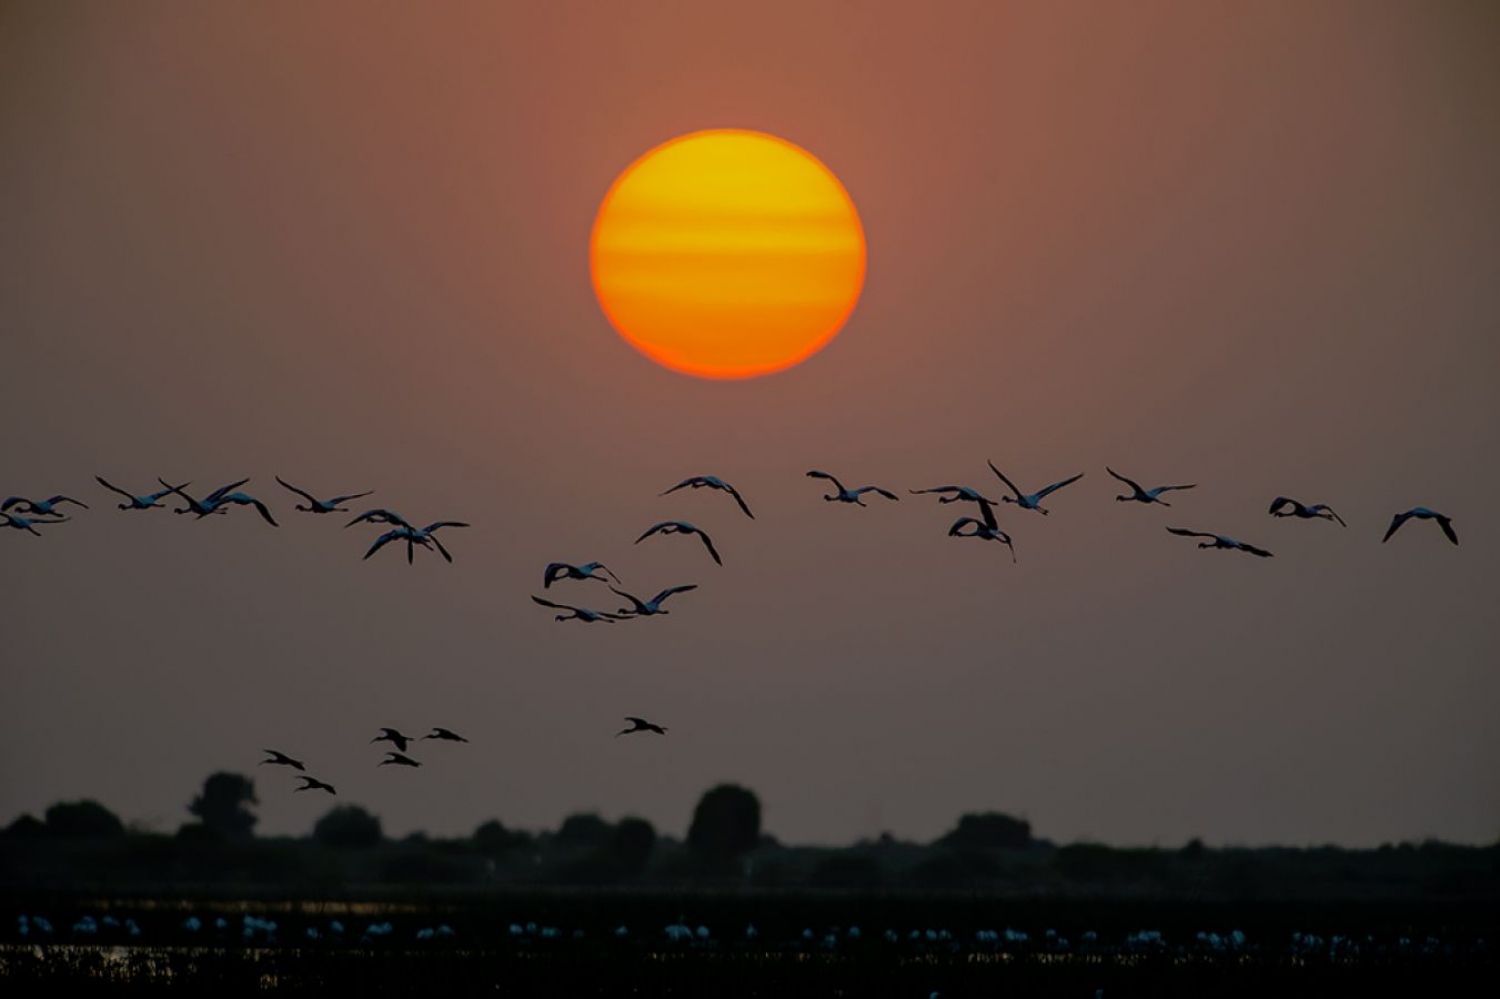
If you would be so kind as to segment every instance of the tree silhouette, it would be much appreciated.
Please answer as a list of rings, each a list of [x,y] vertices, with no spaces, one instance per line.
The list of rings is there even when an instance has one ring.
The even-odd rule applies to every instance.
[[[497,820],[490,820],[480,825],[475,831],[472,837],[472,846],[481,853],[497,857],[511,850],[523,847],[530,841],[530,836],[524,832],[508,830]]]
[[[996,812],[967,813],[960,818],[956,827],[936,842],[938,846],[961,851],[982,851],[1000,849],[1025,849],[1031,845],[1032,840],[1029,822]]]
[[[37,840],[45,837],[47,833],[46,825],[30,813],[21,815],[6,828],[3,835],[8,838],[16,840]]]
[[[199,819],[206,829],[230,839],[249,837],[258,818],[246,806],[258,804],[252,780],[240,774],[221,771],[209,776],[205,781],[202,793],[195,797],[188,807],[188,811]]]
[[[125,831],[120,819],[98,802],[91,800],[80,800],[72,802],[60,802],[49,807],[45,813],[45,826],[49,835],[60,838],[98,838],[123,836]]]
[[[611,825],[595,813],[577,813],[566,817],[553,838],[556,845],[571,849],[601,849],[609,845],[613,831]]]
[[[337,849],[365,849],[379,844],[383,836],[380,820],[359,806],[353,805],[336,806],[323,816],[314,826],[313,835],[316,841],[325,846]]]
[[[688,846],[695,855],[714,863],[726,862],[756,847],[760,832],[761,812],[759,800],[753,792],[734,784],[721,784],[707,791],[696,806],[688,835]]]
[[[656,832],[651,823],[641,818],[629,817],[623,819],[615,826],[611,851],[623,872],[634,874],[644,869],[655,846]]]

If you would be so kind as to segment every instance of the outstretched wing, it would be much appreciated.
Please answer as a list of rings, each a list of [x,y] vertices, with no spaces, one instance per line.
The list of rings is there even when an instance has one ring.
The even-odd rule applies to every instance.
[[[992,531],[998,531],[998,524],[992,504],[988,501],[981,498],[977,501],[982,513],[985,526]]]
[[[204,500],[205,504],[210,504],[222,498],[228,493],[237,489],[248,482],[248,477],[221,487],[213,492]]]
[[[352,494],[346,494],[333,497],[328,501],[331,506],[336,506],[344,502],[357,498],[361,498],[372,494],[374,490],[370,490]]]
[[[649,607],[635,596],[610,585],[611,591],[629,600],[634,606],[634,613],[641,614],[645,614],[649,612]]]
[[[376,508],[360,514],[351,520],[346,527],[365,522],[393,524],[408,528],[411,526],[406,519],[394,511],[384,508]]]
[[[949,485],[937,487],[908,490],[912,494],[944,493],[948,492],[963,493],[963,487]]]
[[[813,470],[806,473],[806,477],[820,478],[830,481],[839,492],[844,492],[846,488],[832,475],[823,471]]]
[[[1273,501],[1268,509],[1268,513],[1275,515],[1282,507],[1297,505],[1295,500],[1282,496],[1278,496]]]
[[[0,503],[0,511],[7,511],[13,507],[23,503],[30,507],[34,507],[32,501],[26,498],[17,496],[10,496]]]
[[[265,504],[257,499],[247,497],[247,501],[252,505],[262,517],[266,521],[273,527],[279,526]]]
[[[668,521],[659,523],[654,525],[637,538],[635,542],[637,544],[649,537],[673,525],[675,522]]]
[[[299,495],[308,501],[311,505],[315,506],[319,505],[318,499],[306,491],[289,483],[282,479],[277,475],[275,478],[277,482],[287,489]]]
[[[1443,532],[1454,545],[1458,545],[1458,538],[1452,526],[1450,517],[1440,516],[1436,518]]]
[[[1390,525],[1382,540],[1382,543],[1388,541],[1391,536],[1413,515],[1411,511],[1396,515],[1392,520]]]
[[[1347,525],[1332,507],[1326,504],[1318,504],[1314,509],[1326,510],[1342,526],[1347,527]]]
[[[694,476],[683,480],[676,485],[658,495],[664,496],[686,487],[694,486],[702,481],[702,476]]]
[[[403,536],[403,532],[399,530],[392,530],[380,536],[367,551],[363,558],[368,559],[384,546],[393,541]]]
[[[714,561],[718,564],[722,566],[722,560],[713,543],[708,534],[700,529],[694,528],[692,532],[698,535],[707,549]]]
[[[566,610],[578,613],[580,609],[571,605],[566,605],[554,602],[532,595],[531,598],[537,604],[555,609]]]
[[[134,503],[136,498],[133,495],[118,487],[113,485],[96,474],[95,479],[106,488],[119,494],[125,497]]]
[[[544,588],[549,588],[552,583],[563,577],[572,566],[565,563],[554,562],[548,564],[544,571]]]
[[[987,461],[991,469],[1012,492],[1018,500],[1024,498],[1024,494],[1016,487],[1014,483],[1010,480],[994,465],[992,461]]]
[[[893,493],[887,490],[877,486],[870,485],[863,487],[854,491],[854,495],[858,496],[868,492],[873,492],[889,499],[899,501],[899,497]]]
[[[1078,474],[1063,480],[1054,483],[1044,488],[1037,493],[1037,499],[1039,500],[1056,491],[1074,482],[1083,477],[1084,473],[1078,473]]]
[[[429,534],[443,527],[467,527],[472,525],[466,522],[438,521],[430,524],[423,528],[421,533]]]
[[[652,598],[651,603],[659,605],[666,599],[675,594],[692,590],[697,588],[698,584],[688,584],[677,586],[662,590]]]
[[[1158,492],[1185,490],[1195,488],[1197,484],[1182,484],[1180,485],[1165,485],[1157,487]]]
[[[731,484],[725,483],[723,487],[735,500],[744,513],[751,519],[755,519],[753,514],[739,492]]]
[[[1144,493],[1145,491],[1138,483],[1131,479],[1113,471],[1110,467],[1106,466],[1106,471],[1113,477],[1129,486],[1137,493]]]
[[[1217,539],[1217,535],[1210,533],[1194,531],[1178,528],[1166,527],[1167,531],[1176,535],[1192,537],[1201,537]]]
[[[1272,553],[1260,548],[1240,541],[1239,546],[1242,550],[1261,557],[1272,557]]]

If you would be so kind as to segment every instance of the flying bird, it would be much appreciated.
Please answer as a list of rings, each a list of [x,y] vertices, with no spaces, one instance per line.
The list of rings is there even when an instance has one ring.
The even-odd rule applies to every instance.
[[[1283,517],[1292,516],[1304,519],[1316,518],[1336,521],[1347,528],[1347,525],[1337,513],[1327,504],[1306,505],[1294,499],[1278,496],[1271,504],[1268,511],[1272,516]]]
[[[309,776],[304,775],[297,778],[305,783],[293,790],[299,792],[313,790],[322,790],[331,795],[336,795],[336,790],[333,785],[321,781]]]
[[[34,520],[17,514],[0,511],[0,517],[4,518],[0,525],[26,531],[41,537],[40,532],[35,529],[36,525],[48,525],[66,522],[72,519],[67,517],[55,517]]]
[[[948,533],[950,537],[971,538],[978,538],[989,541],[999,541],[1009,548],[1015,563],[1016,556],[1010,535],[999,528],[994,512],[994,505],[988,501],[981,501],[979,505],[983,516],[982,520],[971,517],[963,517],[956,520],[950,528]],[[974,530],[968,533],[963,533],[961,528],[973,524]]]
[[[424,739],[437,739],[447,741],[462,742],[467,743],[469,740],[445,728],[435,727],[429,735],[422,737]]]
[[[374,490],[336,496],[325,501],[319,499],[308,492],[285,481],[278,475],[275,480],[287,489],[303,497],[309,502],[305,505],[299,504],[295,505],[295,510],[322,514],[337,512],[349,512],[339,505],[350,500],[363,497],[371,494]]]
[[[1035,493],[1025,495],[991,461],[987,463],[991,469],[1012,492],[1014,496],[1001,496],[1002,501],[1016,504],[1023,509],[1032,509],[1046,515],[1049,511],[1040,506],[1040,501],[1050,494],[1082,478],[1083,472],[1050,485]]]
[[[413,561],[415,546],[419,545],[425,548],[435,546],[448,563],[452,563],[453,558],[444,545],[434,536],[436,531],[445,527],[468,527],[469,523],[450,521],[438,521],[421,528],[416,528],[408,524],[404,524],[380,536],[363,557],[367,560],[385,545],[393,541],[402,540],[406,541],[409,564]]]
[[[1388,541],[1391,536],[1409,519],[1431,519],[1436,520],[1446,536],[1454,545],[1458,545],[1458,538],[1452,526],[1451,518],[1428,508],[1418,506],[1394,516],[1382,542]]]
[[[647,731],[665,735],[667,731],[665,727],[659,726],[637,717],[627,716],[624,720],[631,722],[633,727],[617,732],[616,737],[627,734]]]
[[[10,511],[13,507],[22,508],[22,512],[42,517],[60,516],[55,507],[62,503],[70,503],[88,509],[87,504],[67,496],[59,494],[44,500],[36,501],[23,497],[13,496],[9,497],[0,503],[0,512]]]
[[[421,767],[421,763],[399,752],[394,752],[388,751],[385,758],[376,766],[395,765],[413,767]]]
[[[648,616],[670,613],[660,606],[666,599],[675,594],[692,590],[697,588],[697,583],[677,586],[662,590],[648,601],[644,602],[630,594],[610,586],[611,591],[629,600],[633,604],[633,608],[623,608],[616,613],[623,616]]]
[[[231,505],[252,506],[269,525],[275,527],[279,526],[264,503],[258,499],[243,492],[236,491],[222,494],[214,500],[215,510]]]
[[[807,477],[825,479],[831,483],[838,492],[822,497],[828,502],[838,502],[851,503],[862,506],[867,506],[860,497],[864,494],[872,492],[894,501],[899,501],[899,497],[886,489],[877,486],[869,485],[852,490],[848,489],[836,478],[831,474],[821,471],[813,470],[806,473]]]
[[[1135,481],[1115,472],[1106,465],[1106,470],[1111,476],[1124,483],[1132,489],[1132,495],[1120,495],[1116,497],[1117,502],[1132,501],[1148,504],[1155,503],[1165,506],[1172,506],[1159,498],[1160,494],[1169,491],[1190,489],[1195,488],[1197,484],[1171,485],[1161,485],[1148,490],[1144,489]]]
[[[600,562],[594,561],[580,565],[558,562],[549,563],[544,571],[544,588],[549,588],[555,582],[563,578],[581,580],[594,579],[607,582],[606,574],[616,582],[620,582],[619,577]]]
[[[587,624],[599,622],[612,623],[626,618],[619,614],[604,612],[557,603],[532,595],[531,599],[537,604],[551,608],[573,612],[568,614],[560,614],[555,616],[555,621],[563,621],[576,619]]]
[[[654,525],[633,542],[637,544],[655,534],[696,534],[702,542],[715,562],[722,566],[722,560],[708,534],[690,523],[683,521],[666,521]]]
[[[186,502],[188,506],[174,509],[174,513],[180,514],[193,513],[200,518],[213,514],[227,514],[227,510],[217,502],[225,495],[245,484],[249,479],[245,478],[221,487],[200,501],[196,500],[185,492],[183,486],[173,487],[163,479],[158,478],[159,482],[171,492],[176,494]]]
[[[401,515],[395,511],[384,508],[376,508],[361,513],[346,524],[346,528],[362,523],[391,524],[410,527],[409,522]]]
[[[263,751],[268,754],[268,759],[260,761],[260,765],[272,764],[289,766],[301,771],[305,770],[305,766],[303,762],[274,750],[267,749]]]
[[[397,730],[383,727],[380,735],[371,740],[371,743],[382,741],[391,741],[399,751],[404,752],[412,738],[404,735]]]
[[[1261,557],[1272,557],[1272,553],[1263,549],[1235,540],[1226,536],[1171,527],[1166,527],[1167,532],[1182,536],[1210,538],[1214,540],[1200,543],[1197,547],[1206,548],[1237,549]]]
[[[939,496],[938,502],[944,504],[965,501],[994,504],[996,501],[988,499],[970,486],[948,485],[923,489],[909,490],[911,494],[945,493],[952,493],[952,495]]]
[[[706,487],[712,489],[726,492],[732,496],[747,517],[754,519],[754,516],[740,494],[733,486],[716,476],[710,475],[698,475],[686,479],[660,494],[664,496],[681,489],[686,488],[698,489]]]
[[[167,488],[144,496],[137,496],[114,485],[96,474],[95,479],[106,488],[125,497],[128,502],[119,504],[118,509],[125,510],[143,510],[161,506],[160,500],[191,484],[186,482],[180,486]]]

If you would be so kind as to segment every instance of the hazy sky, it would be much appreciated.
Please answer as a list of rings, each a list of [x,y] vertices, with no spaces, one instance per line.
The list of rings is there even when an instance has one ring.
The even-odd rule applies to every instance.
[[[680,836],[703,789],[729,779],[759,792],[767,828],[787,841],[839,843],[879,832],[933,838],[969,809],[1024,813],[1041,836],[1129,843],[1374,843],[1428,835],[1490,843],[1500,831],[1500,617],[1500,395],[1500,6],[1489,3],[694,3],[8,3],[0,17],[0,494],[73,493],[93,506],[43,538],[0,532],[0,823],[64,798],[95,797],[129,820],[173,830],[207,773],[230,768],[256,777],[264,832],[305,832],[331,803],[257,763],[263,746],[294,753],[396,832],[466,833],[487,818],[536,829],[577,810],[639,814]],[[800,368],[747,383],[697,381],[647,362],[610,330],[589,286],[587,239],[600,200],[619,171],[654,144],[718,125],[767,130],[808,148],[840,176],[859,209],[870,249],[865,295],[841,336]],[[552,559],[608,562],[637,593],[693,581],[669,616],[608,627],[558,623],[528,600]],[[296,513],[274,474],[321,492],[365,490],[414,518],[472,521],[447,537],[456,559],[359,558],[378,530]],[[956,481],[996,490],[988,458],[1029,488],[1085,471],[1040,514],[1002,509],[1018,551],[945,537],[958,510],[904,490]],[[246,475],[283,521],[274,531],[244,508],[213,520],[118,511],[94,474],[143,491],[161,474],[209,487]],[[381,726],[456,728],[471,746],[421,745],[422,770],[375,769]],[[824,503],[808,468],[903,491],[901,503],[859,508]],[[1146,483],[1197,482],[1167,510],[1119,503],[1105,463]],[[680,516],[711,531],[727,564],[716,568],[692,538],[630,542],[651,523]],[[740,487],[758,517],[747,521],[722,494],[658,492],[693,473],[717,473]],[[1273,550],[1274,560],[1196,548],[1164,524],[1225,532]],[[1391,514],[1419,503],[1452,514],[1461,548],[1423,522],[1380,544]],[[1351,526],[1267,517],[1276,494],[1332,503]],[[670,736],[612,739],[627,713],[669,725]],[[608,606],[603,586],[572,582],[553,591]]]

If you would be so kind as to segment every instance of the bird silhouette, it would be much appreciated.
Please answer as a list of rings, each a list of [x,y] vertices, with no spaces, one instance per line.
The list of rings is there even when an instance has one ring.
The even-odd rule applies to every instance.
[[[649,731],[662,735],[666,734],[667,729],[649,722],[641,718],[631,716],[627,716],[623,719],[632,723],[633,727],[617,732],[616,737],[637,732]]]
[[[611,624],[616,621],[627,619],[623,615],[584,608],[554,602],[532,595],[531,599],[537,604],[554,609],[570,611],[570,614],[561,614],[554,616],[557,622],[576,619],[586,624],[602,622]]]
[[[0,512],[6,512],[14,508],[22,508],[21,512],[40,517],[60,516],[54,508],[61,503],[71,503],[88,510],[87,504],[67,496],[59,494],[40,501],[34,501],[24,497],[14,496],[9,497],[0,503]]]
[[[708,534],[697,527],[685,521],[668,521],[655,524],[633,542],[637,544],[649,537],[656,534],[694,534],[698,536],[715,562],[722,566],[722,560]]]
[[[380,536],[366,552],[363,559],[368,559],[386,545],[394,541],[402,540],[406,542],[409,563],[413,562],[415,547],[419,545],[425,548],[435,547],[448,563],[453,563],[451,554],[436,536],[437,531],[446,527],[469,527],[469,523],[453,521],[438,521],[421,528],[415,527],[393,512],[384,510],[373,510],[361,515],[350,522],[346,527],[362,522],[381,523],[394,523],[399,525]]]
[[[971,538],[1002,542],[1011,552],[1014,563],[1017,559],[1010,535],[999,528],[994,511],[994,505],[988,501],[980,501],[979,505],[982,512],[982,520],[971,517],[961,517],[953,523],[948,532],[950,537]],[[968,533],[962,532],[961,528],[973,524],[974,530]]]
[[[1049,511],[1039,505],[1041,500],[1056,491],[1082,478],[1083,472],[1052,484],[1032,494],[1025,494],[990,461],[989,466],[994,473],[1015,495],[1001,497],[1002,502],[1014,503],[1023,509],[1035,510],[1046,515]]]
[[[143,496],[137,496],[110,483],[96,474],[95,479],[106,488],[125,497],[128,502],[119,504],[118,509],[123,510],[143,510],[162,506],[160,501],[180,489],[185,488],[192,483],[185,483],[180,486],[169,486],[159,491]]]
[[[726,492],[732,496],[747,517],[754,519],[754,515],[750,510],[741,495],[733,486],[716,476],[710,475],[697,475],[686,479],[660,494],[664,496],[681,489],[686,488],[698,489],[707,488]]]
[[[948,485],[923,489],[909,490],[911,494],[952,493],[953,495],[939,496],[938,502],[944,504],[965,501],[994,504],[996,501],[988,499],[970,486]]]
[[[824,496],[825,501],[851,503],[862,506],[867,506],[861,498],[864,494],[872,492],[894,501],[899,501],[899,497],[888,490],[877,486],[869,485],[852,490],[845,487],[836,477],[823,471],[811,470],[806,473],[807,477],[823,479],[829,481],[838,492]]]
[[[1304,519],[1316,518],[1337,521],[1342,526],[1348,526],[1328,504],[1316,504],[1309,506],[1290,498],[1278,496],[1271,504],[1268,511],[1271,515],[1279,517],[1293,516]]]
[[[1388,541],[1393,534],[1407,521],[1411,519],[1429,519],[1436,520],[1444,533],[1453,545],[1458,545],[1458,538],[1452,526],[1451,518],[1428,508],[1419,506],[1394,516],[1382,542]]]
[[[372,739],[371,743],[382,741],[391,741],[399,751],[404,752],[412,738],[401,733],[397,730],[384,727],[380,730],[382,734]]]
[[[261,761],[259,765],[264,765],[268,764],[289,766],[301,771],[306,769],[304,763],[301,761],[274,750],[267,749],[263,751],[268,754],[269,758]]]
[[[386,751],[386,759],[382,760],[377,766],[394,765],[412,767],[421,767],[421,763],[399,752]]]
[[[425,739],[437,739],[441,740],[467,743],[469,740],[448,729],[435,726],[430,734],[421,738]]]
[[[1133,480],[1118,473],[1106,465],[1106,470],[1111,476],[1124,483],[1132,489],[1132,495],[1120,495],[1116,497],[1117,502],[1133,501],[1148,504],[1154,503],[1169,507],[1172,505],[1159,498],[1160,493],[1177,490],[1183,490],[1195,488],[1197,484],[1171,485],[1162,485],[1146,490]]]
[[[297,778],[305,783],[294,789],[294,792],[299,792],[313,790],[322,790],[331,795],[337,795],[335,787],[310,776],[303,775]]]
[[[252,506],[267,523],[274,527],[279,526],[265,504],[258,499],[243,492],[233,491],[220,496],[213,502],[216,509],[231,505]]]
[[[412,526],[401,514],[386,508],[375,508],[359,514],[345,525],[346,528],[362,523],[391,524],[408,527]]]
[[[633,608],[623,608],[616,613],[622,616],[648,616],[670,613],[660,606],[666,599],[675,594],[692,590],[697,588],[697,583],[677,586],[662,590],[649,600],[644,602],[630,594],[611,586],[612,591],[632,602]]]
[[[619,577],[600,562],[594,561],[580,565],[558,562],[549,563],[544,571],[544,588],[549,588],[555,582],[563,578],[582,580],[593,579],[607,582],[606,574],[616,582],[620,582]]]
[[[294,505],[296,510],[321,514],[336,512],[349,512],[338,504],[372,494],[374,490],[336,496],[325,501],[319,499],[308,492],[285,481],[278,475],[276,481],[290,491],[308,500],[307,505],[301,504]]]
[[[21,530],[25,530],[40,537],[42,533],[36,530],[36,525],[48,525],[68,522],[71,518],[65,517],[55,517],[34,520],[17,514],[6,512],[0,512],[0,517],[4,518],[0,525]]]
[[[1237,549],[1261,557],[1272,557],[1272,553],[1263,549],[1241,542],[1229,537],[1210,533],[1193,531],[1179,528],[1167,527],[1168,532],[1180,536],[1209,538],[1211,541],[1200,543],[1198,547],[1203,548]]]
[[[173,509],[176,514],[194,513],[200,518],[213,514],[224,514],[228,511],[218,503],[221,498],[249,481],[248,477],[220,487],[200,501],[195,499],[185,492],[183,486],[173,487],[163,479],[158,478],[159,482],[171,492],[176,494],[187,503],[186,507]]]

